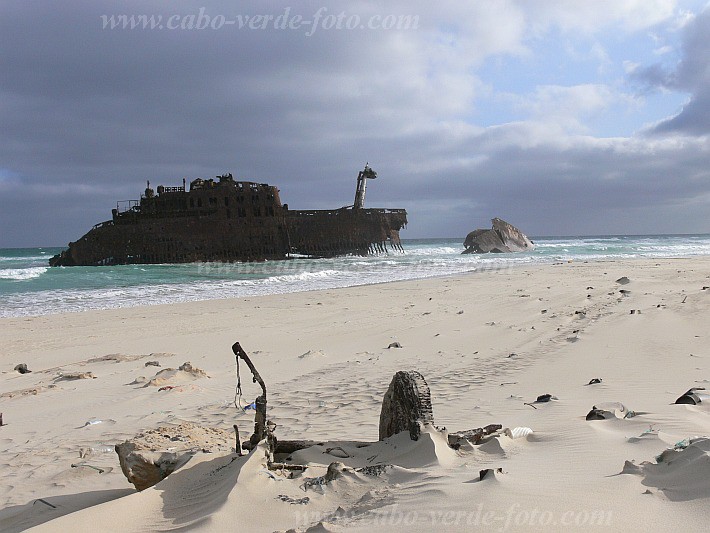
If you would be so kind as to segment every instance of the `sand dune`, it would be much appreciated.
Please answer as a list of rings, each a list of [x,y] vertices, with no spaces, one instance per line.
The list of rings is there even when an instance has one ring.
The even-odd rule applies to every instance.
[[[373,527],[412,531],[482,528],[525,531],[678,529],[704,531],[709,520],[710,400],[692,405],[673,404],[687,389],[710,386],[710,330],[709,259],[690,259],[556,264],[476,273],[464,276],[308,293],[0,320],[0,408],[6,425],[0,428],[1,531],[77,531],[226,530],[371,531]],[[197,453],[186,465],[155,486],[137,493],[122,475],[112,446],[145,430],[184,421],[229,431],[236,422],[244,439],[253,430],[253,411],[244,409],[261,391],[241,365],[243,396],[235,403],[236,367],[230,347],[237,340],[247,350],[267,384],[269,413],[279,439],[317,439],[323,444],[293,453],[290,460],[309,466],[299,477],[267,470],[263,449],[239,458],[234,452]],[[416,443],[405,433],[359,449],[354,441],[377,441],[381,400],[395,371],[414,369],[422,373],[431,388],[435,422]],[[451,449],[445,433],[494,424],[508,428],[481,444]],[[339,478],[323,483],[329,464],[341,462]],[[57,380],[58,375],[90,372],[94,379]],[[206,375],[176,370],[186,360]],[[24,362],[32,372],[23,375],[11,369]],[[596,419],[585,419],[593,407],[601,412]],[[546,393],[557,398],[538,401]]]

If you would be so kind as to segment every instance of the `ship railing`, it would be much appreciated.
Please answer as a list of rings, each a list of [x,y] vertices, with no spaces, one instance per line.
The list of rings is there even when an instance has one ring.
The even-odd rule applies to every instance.
[[[165,219],[191,217],[206,217],[213,216],[218,213],[218,209],[202,209],[198,210],[178,211],[153,212],[133,211],[119,213],[115,222],[122,225],[127,224],[135,224],[142,220]]]
[[[93,229],[97,229],[103,227],[110,226],[114,225],[113,219],[99,223],[95,224],[93,227]]]
[[[122,201],[117,201],[116,207],[117,213],[121,213],[129,211],[134,210],[140,206],[140,200],[124,200]]]
[[[346,208],[340,208],[342,209],[330,210],[290,210],[287,212],[290,216],[303,217],[328,215],[329,216],[334,215],[335,216],[356,211],[364,215],[389,214],[393,214],[406,215],[406,209],[374,208],[367,208],[355,210]]]

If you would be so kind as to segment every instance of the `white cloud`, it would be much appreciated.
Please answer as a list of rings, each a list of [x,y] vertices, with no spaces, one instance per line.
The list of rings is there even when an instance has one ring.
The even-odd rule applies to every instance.
[[[626,74],[633,74],[633,73],[637,72],[641,65],[639,63],[628,60],[624,60],[622,64],[624,70]]]
[[[627,31],[636,31],[650,27],[674,17],[677,2],[673,0],[605,0],[583,1],[555,0],[540,0],[533,2],[525,0],[519,0],[520,6],[525,9],[534,29],[538,32],[544,32],[555,25],[565,31],[593,34],[609,26],[618,26]]]
[[[540,124],[554,125],[558,128],[569,133],[587,132],[586,120],[593,117],[609,109],[614,105],[621,104],[626,107],[634,107],[638,105],[640,99],[604,84],[581,84],[572,86],[548,85],[537,87],[534,93],[525,95],[509,94],[504,97],[513,106],[527,115],[528,119]]]
[[[686,10],[679,10],[674,20],[673,29],[677,31],[682,29],[694,20],[696,14]]]

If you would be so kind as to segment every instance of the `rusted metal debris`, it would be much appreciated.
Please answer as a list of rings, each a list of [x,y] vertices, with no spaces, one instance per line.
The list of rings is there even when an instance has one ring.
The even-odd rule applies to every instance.
[[[380,209],[364,208],[365,182],[377,175],[368,165],[358,175],[358,186],[354,205],[332,210],[290,210],[287,204],[282,204],[276,187],[265,184],[236,181],[230,173],[207,180],[199,178],[192,181],[188,190],[184,179],[182,187],[157,187],[157,193],[148,185],[140,200],[119,202],[112,213],[112,219],[98,224],[76,242],[69,243],[69,248],[50,259],[50,266],[180,263],[204,261],[257,261],[286,259],[293,255],[312,257],[330,257],[349,254],[364,255],[402,249],[399,232],[408,222],[405,209]]]
[[[260,442],[264,441],[268,470],[281,472],[290,477],[294,477],[307,470],[308,466],[290,462],[292,452],[316,446],[324,446],[325,441],[303,440],[290,440],[278,441],[274,433],[276,426],[267,419],[267,389],[264,381],[240,343],[236,342],[232,347],[237,363],[237,393],[241,395],[241,378],[239,372],[239,360],[245,361],[252,374],[253,382],[260,385],[262,393],[256,400],[254,432],[247,441],[240,442],[238,425],[234,424],[237,456],[242,456],[241,450],[254,450]],[[419,440],[423,426],[434,425],[430,391],[422,375],[415,371],[400,371],[395,374],[384,398],[380,418],[380,440],[406,430],[412,440]],[[187,461],[194,452],[175,452],[163,448],[147,437],[153,433],[169,439],[168,429],[163,427],[140,435],[133,441],[128,441],[115,446],[123,473],[140,491],[157,483]],[[492,424],[481,428],[448,434],[448,444],[454,449],[459,449],[463,443],[480,444],[486,436],[495,436],[502,427],[500,424]],[[309,486],[325,484],[337,478],[345,467],[340,461],[330,463],[327,475],[316,478],[306,478],[302,488],[306,490]],[[356,470],[366,475],[378,476],[391,465],[370,465]],[[323,451],[340,458],[347,458],[351,456],[342,446],[334,446]],[[172,430],[178,433],[195,434],[188,423],[184,423]],[[359,449],[371,446],[377,442],[348,441],[348,445]],[[204,429],[207,431],[226,436],[226,431],[215,429]]]
[[[412,440],[418,440],[423,426],[434,424],[430,390],[423,376],[418,371],[399,371],[394,376],[383,399],[380,420],[379,439],[382,440],[403,431],[408,431]],[[266,415],[266,385],[251,361],[237,341],[231,348],[237,358],[245,361],[253,375],[253,381],[261,386],[263,394],[256,399],[255,429],[249,440],[242,443],[242,449],[250,450],[266,437],[272,460],[274,454],[289,455],[296,451],[318,445],[323,446],[325,441],[303,440],[290,440],[278,441],[274,435]],[[466,441],[472,444],[478,444],[487,436],[493,435],[503,428],[501,424],[490,424],[484,427],[448,434],[448,442],[452,448],[457,449]],[[357,448],[370,446],[375,442],[352,442]],[[238,391],[241,392],[241,379],[238,372]],[[235,429],[238,439],[238,430],[235,424]]]
[[[233,428],[235,432],[235,449],[238,456],[242,456],[241,442],[240,437],[238,426],[234,423]]]
[[[24,363],[23,363],[16,365],[13,369],[21,374],[24,374],[32,372],[32,371],[28,369],[27,365]]]
[[[504,472],[502,468],[497,468],[495,469],[489,468],[485,469],[483,469],[479,471],[479,481],[483,481],[486,477],[491,477],[489,476],[495,477],[495,474],[498,473],[503,474]]]
[[[484,437],[494,434],[503,429],[501,424],[490,424],[481,428],[477,428],[460,432],[452,433],[448,434],[448,440],[449,444],[452,448],[457,449],[466,441],[472,444],[479,444]]]
[[[252,450],[266,435],[268,430],[266,417],[267,397],[266,385],[250,359],[241,347],[238,341],[232,347],[233,352],[237,358],[237,365],[240,358],[246,363],[252,373],[254,383],[259,383],[262,389],[262,394],[256,398],[255,419],[255,425],[254,432],[248,441],[241,445],[243,449]],[[241,391],[241,386],[240,377],[237,386],[239,394]]]

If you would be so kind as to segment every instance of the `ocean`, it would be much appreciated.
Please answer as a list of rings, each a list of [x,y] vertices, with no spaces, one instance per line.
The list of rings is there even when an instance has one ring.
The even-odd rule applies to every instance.
[[[103,309],[307,291],[439,276],[541,263],[629,258],[662,258],[710,255],[710,235],[654,235],[642,236],[534,237],[536,249],[530,253],[510,254],[461,255],[463,238],[450,239],[402,240],[406,252],[366,257],[351,256],[328,259],[296,259],[255,263],[198,263],[170,265],[132,265],[108,267],[48,267],[48,259],[62,248],[0,249],[0,317],[33,316],[98,309]]]

